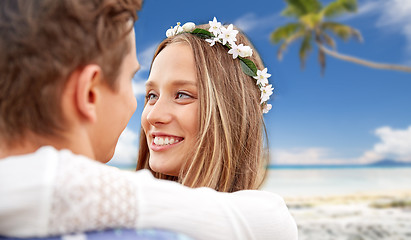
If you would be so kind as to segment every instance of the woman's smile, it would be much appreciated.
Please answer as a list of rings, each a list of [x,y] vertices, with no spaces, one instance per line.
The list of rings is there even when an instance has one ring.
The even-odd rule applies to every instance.
[[[191,158],[190,154],[197,143],[197,138],[199,131],[199,114],[198,83],[193,51],[188,45],[181,43],[174,43],[163,49],[157,56],[153,62],[149,78],[146,83],[146,104],[141,117],[141,123],[145,133],[147,144],[149,147],[149,164],[151,169],[156,172],[173,176],[177,176],[184,165]]]
[[[153,139],[151,144],[150,147],[153,151],[164,151],[169,149],[175,146],[183,141],[184,139],[183,137],[173,136],[174,135],[158,134],[153,134],[152,136],[152,140]]]

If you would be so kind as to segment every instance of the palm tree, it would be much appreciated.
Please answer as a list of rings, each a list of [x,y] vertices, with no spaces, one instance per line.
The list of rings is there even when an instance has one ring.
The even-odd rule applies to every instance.
[[[271,41],[276,44],[281,43],[278,53],[278,59],[281,60],[284,52],[290,44],[302,38],[299,54],[302,69],[308,54],[312,49],[313,42],[318,46],[318,59],[323,73],[325,69],[326,59],[326,54],[339,59],[352,62],[374,68],[381,69],[397,70],[402,71],[411,72],[411,67],[387,64],[373,62],[346,55],[341,54],[336,51],[336,44],[334,40],[329,34],[329,32],[346,41],[351,38],[355,38],[361,42],[362,38],[361,34],[358,30],[346,25],[331,20],[346,13],[352,13],[357,11],[357,0],[336,0],[323,7],[321,3],[317,0],[285,0],[288,6],[283,10],[282,15],[293,18],[299,21],[289,23],[274,30],[271,35]]]

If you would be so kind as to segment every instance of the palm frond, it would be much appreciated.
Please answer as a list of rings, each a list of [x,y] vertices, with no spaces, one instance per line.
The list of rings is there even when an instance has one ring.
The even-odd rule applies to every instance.
[[[301,23],[290,23],[283,26],[279,27],[271,33],[270,38],[272,42],[276,44],[283,40],[285,40],[297,31],[304,27],[302,25]]]
[[[320,42],[324,42],[327,45],[334,49],[336,49],[336,44],[333,38],[326,33],[327,32],[322,32],[320,36]]]
[[[326,57],[325,52],[321,50],[321,49],[320,47],[318,54],[318,59],[321,69],[321,74],[324,75],[326,64]]]
[[[300,18],[300,22],[305,26],[310,29],[314,29],[320,22],[321,24],[321,15],[319,14],[307,14],[301,17]]]
[[[331,18],[339,16],[342,14],[356,12],[357,10],[357,0],[337,0],[333,2],[332,2],[323,8],[321,12],[326,17]]]
[[[280,60],[282,60],[283,54],[283,52],[287,49],[289,45],[298,39],[302,37],[306,34],[303,30],[299,30],[301,31],[296,32],[288,37],[288,38],[284,40],[279,49],[277,54],[277,58]]]
[[[285,16],[298,18],[306,14],[311,13],[318,13],[322,8],[322,3],[317,0],[285,0],[286,4],[287,2],[287,6],[286,9],[281,14]]]
[[[305,34],[304,38],[301,45],[299,53],[301,65],[301,68],[304,68],[305,66],[306,59],[308,55],[312,49],[312,38],[311,34]]]
[[[342,24],[334,22],[323,22],[320,27],[323,31],[329,31],[346,41],[350,39],[351,37],[355,37],[358,41],[362,42],[362,37],[361,33],[357,30],[347,25]]]

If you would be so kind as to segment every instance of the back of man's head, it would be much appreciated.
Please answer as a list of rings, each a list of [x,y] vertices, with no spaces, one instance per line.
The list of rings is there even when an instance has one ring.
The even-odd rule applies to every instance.
[[[116,85],[115,81],[123,58],[131,48],[127,36],[132,29],[133,23],[137,18],[136,12],[141,8],[141,0],[0,0],[0,142],[12,144],[22,138],[28,133],[50,136],[55,135],[65,127],[61,112],[60,97],[67,79],[72,72],[90,63],[99,64],[103,71],[103,77],[109,86],[114,89]]]

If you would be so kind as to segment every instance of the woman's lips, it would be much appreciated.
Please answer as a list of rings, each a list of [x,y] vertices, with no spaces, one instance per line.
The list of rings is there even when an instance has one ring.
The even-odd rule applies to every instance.
[[[150,147],[153,151],[163,151],[173,147],[181,143],[184,139],[185,138],[175,136],[165,135],[153,135],[153,139],[151,144]]]

